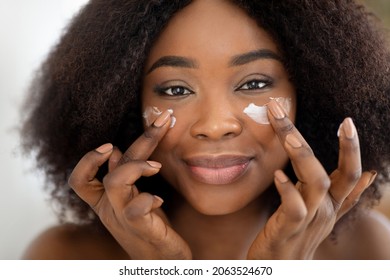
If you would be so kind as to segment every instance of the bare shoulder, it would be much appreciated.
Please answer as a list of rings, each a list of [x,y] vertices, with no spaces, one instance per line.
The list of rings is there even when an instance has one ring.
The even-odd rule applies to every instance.
[[[368,260],[373,259],[390,259],[390,220],[380,212],[373,210],[364,213],[355,221],[345,228],[340,230],[337,235],[336,240],[326,239],[319,249],[317,256],[318,258],[331,259],[364,259]]]
[[[121,259],[126,258],[126,254],[113,238],[111,235],[102,230],[99,230],[92,226],[85,226],[70,224],[61,225],[55,226],[46,230],[37,237],[33,241],[27,249],[23,257],[25,259],[52,259],[56,260],[79,259]]]

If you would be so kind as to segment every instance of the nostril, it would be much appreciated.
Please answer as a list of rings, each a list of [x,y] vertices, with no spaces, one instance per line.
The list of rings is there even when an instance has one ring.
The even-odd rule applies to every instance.
[[[232,138],[236,136],[236,133],[232,132],[228,132],[230,133],[227,133],[223,136],[226,138]]]
[[[196,137],[197,138],[202,140],[203,139],[209,138],[206,136],[208,135],[202,134],[197,134]]]
[[[228,139],[233,138],[242,133],[243,125],[239,119],[230,111],[224,111],[214,110],[205,114],[200,115],[196,122],[191,125],[190,129],[192,137],[199,139],[215,140]]]

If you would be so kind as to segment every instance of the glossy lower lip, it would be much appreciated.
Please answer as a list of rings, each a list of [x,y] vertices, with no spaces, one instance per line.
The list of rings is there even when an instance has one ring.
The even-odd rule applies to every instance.
[[[214,185],[220,185],[229,184],[235,181],[243,175],[246,171],[249,165],[251,159],[247,157],[225,156],[222,156],[213,158],[208,157],[196,158],[186,161],[192,176],[197,180],[203,183]]]

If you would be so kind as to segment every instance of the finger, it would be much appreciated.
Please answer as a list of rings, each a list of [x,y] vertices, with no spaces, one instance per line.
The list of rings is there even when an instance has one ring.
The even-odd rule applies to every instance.
[[[108,168],[109,172],[113,171],[118,165],[120,160],[121,160],[122,156],[122,154],[120,150],[116,147],[114,147],[113,151],[109,159],[108,164]]]
[[[158,251],[157,258],[166,259],[188,259],[191,257],[191,253],[190,249],[184,240],[170,227],[160,217],[156,215],[154,210],[160,207],[163,201],[159,197],[146,193],[142,193],[127,204],[124,210],[124,215],[133,232],[149,244],[153,245],[154,252]]]
[[[146,176],[146,177],[154,175],[160,171],[161,165],[160,163],[151,161],[146,162],[144,161],[133,161],[120,166],[108,174],[104,177],[103,182],[108,199],[113,208],[116,213],[120,213],[127,203],[135,197],[138,193],[134,185],[137,180],[142,176]]]
[[[340,146],[339,153],[339,161],[337,170],[331,175],[333,183],[330,191],[335,202],[340,205],[353,189],[360,178],[362,174],[359,140],[356,128],[351,118],[346,118],[340,126],[338,133]]]
[[[103,145],[95,150],[87,153],[78,163],[72,172],[68,180],[69,185],[77,194],[77,195],[93,208],[97,204],[99,200],[102,196],[104,192],[104,188],[101,182],[97,179],[95,177],[101,165],[108,160],[113,150],[113,145],[108,143]]]
[[[145,192],[140,194],[130,201],[128,203],[124,209],[124,213],[127,220],[133,224],[142,226],[137,228],[141,230],[146,225],[144,222],[146,215],[150,214],[150,212],[157,208],[161,206],[163,202],[163,200],[157,196]]]
[[[135,160],[147,160],[157,146],[159,142],[167,132],[170,126],[172,114],[172,110],[167,110],[160,115],[154,122],[152,125],[147,128],[144,132],[126,151],[123,155],[119,163],[119,164],[123,164],[130,161]]]
[[[374,171],[370,171],[372,172],[364,172],[361,176],[356,185],[350,193],[344,200],[337,214],[337,220],[339,219],[351,209],[358,203],[362,194],[374,181],[377,175],[378,174]]]
[[[268,105],[270,122],[289,156],[295,173],[301,185],[300,190],[309,211],[309,217],[313,216],[327,193],[330,186],[330,179],[322,165],[315,156],[313,152],[308,144],[285,113],[281,107],[276,101],[272,100]]]
[[[293,184],[284,173],[283,171],[277,170],[274,175],[275,175],[275,180],[274,178],[275,185],[281,197],[281,204],[277,212],[276,220],[275,221],[278,225],[278,236],[287,238],[296,233],[304,222],[307,215],[307,209],[302,197],[298,190],[294,186]]]

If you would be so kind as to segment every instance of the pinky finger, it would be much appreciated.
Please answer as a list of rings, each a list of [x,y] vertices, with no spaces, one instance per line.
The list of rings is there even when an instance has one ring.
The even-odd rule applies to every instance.
[[[370,171],[372,172],[364,172],[354,188],[351,192],[345,199],[342,204],[337,214],[337,220],[339,219],[357,204],[363,192],[372,184],[378,174],[374,171]]]

